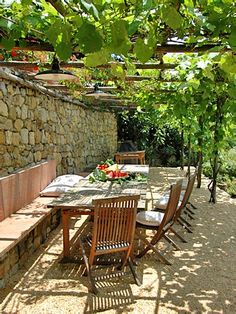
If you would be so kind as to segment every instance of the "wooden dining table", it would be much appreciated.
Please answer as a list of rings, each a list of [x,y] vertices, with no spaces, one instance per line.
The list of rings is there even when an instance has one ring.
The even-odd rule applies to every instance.
[[[111,197],[125,195],[132,195],[136,194],[141,196],[138,205],[138,209],[145,209],[146,205],[147,181],[129,180],[125,180],[118,183],[114,180],[108,180],[105,182],[98,181],[91,183],[88,177],[79,181],[79,183],[68,192],[67,192],[60,197],[54,200],[47,206],[56,209],[61,209],[62,213],[63,241],[63,255],[62,262],[70,261],[70,235],[69,231],[70,227],[70,217],[78,217],[82,215],[93,215],[93,200],[96,199]],[[133,172],[139,172],[148,175],[149,166],[134,165]],[[127,166],[122,169],[131,172],[132,168],[132,165],[124,165]],[[122,168],[121,164],[118,168]]]

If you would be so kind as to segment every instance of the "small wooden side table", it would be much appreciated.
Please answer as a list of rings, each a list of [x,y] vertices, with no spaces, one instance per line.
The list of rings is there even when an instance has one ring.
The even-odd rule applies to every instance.
[[[145,163],[145,151],[131,151],[129,152],[117,152],[115,155],[115,159],[116,163],[120,164],[121,163],[125,163],[126,160],[134,160],[138,162],[139,164],[144,165]]]

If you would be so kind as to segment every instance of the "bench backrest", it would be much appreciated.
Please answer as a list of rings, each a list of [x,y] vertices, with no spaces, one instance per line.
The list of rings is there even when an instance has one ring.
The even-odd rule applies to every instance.
[[[50,160],[26,169],[24,169],[14,174],[13,174],[0,178],[0,222],[21,208],[31,203],[34,199],[38,197],[40,192],[56,177],[56,160]]]

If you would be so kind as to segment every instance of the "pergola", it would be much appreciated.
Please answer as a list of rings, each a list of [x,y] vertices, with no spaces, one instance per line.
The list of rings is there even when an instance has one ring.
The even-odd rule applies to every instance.
[[[0,45],[2,57],[0,63],[0,67],[11,67],[17,70],[25,71],[24,77],[30,80],[34,80],[35,73],[34,69],[39,66],[49,70],[51,66],[51,58],[53,54],[60,60],[60,68],[73,70],[84,69],[96,69],[113,71],[109,78],[99,85],[102,92],[118,93],[118,98],[102,98],[105,104],[111,104],[120,109],[134,109],[136,105],[124,97],[122,99],[121,93],[124,86],[148,80],[163,83],[171,83],[174,87],[170,89],[165,86],[156,89],[156,93],[172,94],[177,90],[178,84],[182,83],[180,79],[170,75],[167,79],[164,74],[168,71],[174,71],[179,64],[163,62],[164,56],[168,54],[189,54],[194,56],[214,52],[220,56],[227,52],[227,59],[220,64],[226,63],[224,70],[231,75],[236,72],[232,65],[235,63],[236,27],[235,21],[236,9],[235,3],[228,1],[205,1],[200,0],[168,1],[131,1],[127,0],[101,1],[50,0],[43,2],[34,0],[15,3],[10,1],[0,6],[2,13],[0,31],[2,38]],[[68,93],[68,85],[51,82],[47,82],[42,85],[47,89]],[[80,86],[82,93],[92,93],[93,85],[98,83],[98,78],[90,79],[89,85]],[[27,60],[15,60],[14,56],[19,51],[24,55],[32,52],[32,57]],[[38,61],[33,54],[37,52],[45,56],[50,55],[50,58],[42,58]],[[146,70],[156,71],[157,75],[144,74]],[[107,85],[108,80],[114,83]],[[124,106],[124,102],[129,104]],[[215,173],[217,177],[217,167]]]
[[[10,1],[1,5],[2,13],[0,32],[2,36],[0,47],[4,51],[12,51],[16,54],[20,51],[23,55],[32,52],[39,52],[45,54],[54,52],[61,61],[59,66],[63,69],[79,69],[86,68],[111,69],[117,67],[121,68],[125,71],[122,78],[125,83],[153,79],[163,82],[175,82],[175,79],[166,79],[159,75],[155,76],[145,75],[145,70],[157,70],[163,73],[167,70],[174,69],[178,64],[163,63],[163,55],[171,53],[202,53],[231,51],[230,42],[231,32],[233,32],[232,21],[228,16],[236,10],[234,5],[226,5],[223,11],[220,4],[216,3],[214,8],[217,13],[221,8],[221,18],[228,18],[227,23],[218,25],[218,31],[213,31],[217,22],[210,16],[212,9],[211,5],[202,7],[201,1],[195,1],[191,4],[187,1],[161,1],[157,3],[153,1],[142,2],[122,1],[102,1],[102,5],[98,2],[84,1],[80,2],[71,0],[67,1],[48,0],[45,4],[40,1],[32,1],[15,4]],[[47,69],[51,69],[51,62],[42,62],[34,59],[25,61],[6,58],[3,54],[0,67],[11,67],[17,70],[26,71],[26,78],[32,80],[35,74],[34,69],[39,66]],[[43,85],[47,88],[52,89],[65,93],[69,93],[68,87],[62,84],[48,82]],[[120,90],[120,84],[115,83],[111,86],[101,83],[101,90],[115,92]],[[127,60],[137,70],[142,70],[142,75],[129,74],[127,70]],[[92,81],[90,86],[84,86],[84,92],[91,92]],[[200,22],[200,17],[213,26],[207,26]],[[114,81],[121,79],[113,74],[109,80]],[[110,56],[114,54],[119,58],[115,60]],[[33,18],[28,18],[30,13]],[[165,87],[164,92],[169,92]],[[16,31],[17,26],[20,30]]]

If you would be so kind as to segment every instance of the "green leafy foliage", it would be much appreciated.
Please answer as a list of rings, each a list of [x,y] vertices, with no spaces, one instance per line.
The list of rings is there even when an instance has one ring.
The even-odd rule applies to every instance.
[[[156,166],[175,166],[179,165],[180,155],[180,136],[178,130],[174,129],[167,125],[160,125],[161,120],[155,112],[151,108],[150,111],[143,112],[137,113],[131,113],[125,112],[117,114],[118,122],[118,137],[120,141],[125,141],[130,140],[135,143],[138,150],[145,150],[146,160],[149,165]],[[150,114],[153,117],[150,120]]]
[[[89,24],[91,23],[84,22],[80,28],[79,28],[77,37],[80,50],[84,52],[85,53],[90,53],[95,52],[100,50],[102,46],[102,38],[100,34],[93,24]]]
[[[111,47],[114,53],[127,55],[127,54],[131,47],[131,44],[128,37],[127,29],[127,25],[126,21],[122,20],[117,20],[119,21],[115,21],[111,26]]]
[[[183,20],[181,16],[177,10],[173,7],[171,6],[169,7],[164,7],[162,10],[162,17],[165,23],[170,27],[175,30],[181,27],[183,22]]]
[[[236,197],[236,148],[234,147],[228,150],[221,155],[221,166],[219,171],[218,180],[218,186],[222,189],[223,189],[228,193],[229,193],[231,197]],[[212,178],[212,169],[210,163],[211,162],[205,162],[203,165],[203,171],[204,173],[207,177]]]
[[[15,45],[15,41],[12,39],[8,39],[2,38],[1,40],[1,44],[6,48],[4,49],[11,50]]]
[[[11,50],[16,43],[22,47],[32,43],[50,43],[61,60],[69,59],[73,51],[82,52],[85,56],[84,60],[86,65],[90,67],[104,64],[111,60],[111,54],[117,54],[123,58],[127,67],[125,71],[118,63],[113,65],[107,72],[93,70],[87,80],[96,79],[103,79],[107,84],[110,76],[123,79],[126,73],[137,73],[132,61],[148,62],[153,56],[160,62],[175,62],[180,65],[174,70],[153,71],[152,76],[158,76],[162,81],[153,80],[130,85],[119,82],[124,89],[121,95],[127,97],[138,106],[135,115],[135,128],[140,127],[136,131],[139,136],[138,140],[141,148],[150,150],[150,161],[154,160],[155,149],[151,152],[151,147],[157,147],[169,164],[173,165],[178,163],[179,157],[168,133],[176,133],[176,142],[180,147],[179,134],[183,132],[183,139],[186,144],[190,138],[192,155],[202,150],[205,160],[211,160],[211,165],[218,163],[219,156],[225,147],[225,139],[232,135],[232,130],[236,122],[236,97],[235,90],[236,68],[236,58],[234,54],[236,43],[236,7],[234,1],[226,0],[209,1],[191,0],[178,1],[166,0],[144,0],[140,1],[106,0],[36,1],[24,0],[0,4],[0,10],[1,44],[3,57],[11,58]],[[174,41],[188,43],[199,47],[207,44],[217,43],[219,54],[200,55],[192,54],[187,56],[166,54],[163,58],[156,53],[156,45],[165,44],[169,41]],[[142,75],[142,70],[137,72]],[[167,137],[169,142],[164,142]],[[171,83],[166,82],[171,79]]]
[[[24,0],[22,1],[7,1],[0,4],[1,14],[5,18],[0,20],[0,24],[4,30],[3,34],[4,39],[19,39],[28,42],[29,38],[51,43],[59,55],[65,59],[74,48],[78,49],[87,55],[98,51],[102,48],[109,50],[113,53],[122,54],[126,56],[133,51],[133,42],[136,42],[135,53],[141,62],[145,62],[152,54],[154,45],[165,43],[172,38],[178,37],[186,42],[201,45],[212,42],[219,43],[224,47],[231,46],[235,51],[235,26],[235,18],[236,8],[234,2],[229,0],[219,1],[205,1],[191,0],[179,1],[159,0],[130,1],[116,0],[112,1],[108,0],[81,0],[59,1],[53,0],[49,2],[44,0],[38,1]],[[5,49],[9,47],[9,43],[3,41]],[[144,42],[137,41],[138,38]],[[64,48],[68,51],[63,52]]]
[[[107,177],[105,172],[97,168],[95,168],[95,171],[94,169],[92,173],[89,177],[89,181],[92,183],[96,181],[100,181],[104,182],[107,181]]]
[[[54,47],[57,54],[61,60],[66,60],[70,57],[72,53],[71,42],[71,27],[66,21],[62,22],[61,20],[57,19],[49,28],[47,32],[46,33],[49,40]]]
[[[143,40],[139,38],[136,42],[134,46],[134,52],[139,60],[144,63],[148,61],[151,57],[153,54],[153,47],[151,47],[146,44],[145,44],[144,40]]]

